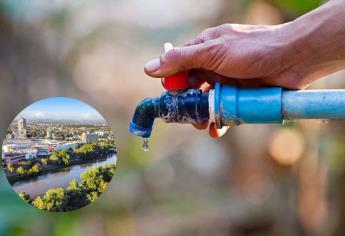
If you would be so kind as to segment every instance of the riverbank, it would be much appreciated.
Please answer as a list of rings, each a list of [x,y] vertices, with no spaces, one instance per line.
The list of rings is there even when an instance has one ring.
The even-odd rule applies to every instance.
[[[111,164],[116,166],[117,157],[115,154],[111,154],[104,160],[98,160],[97,162],[80,164],[64,168],[59,171],[48,172],[32,178],[18,181],[12,185],[13,190],[18,193],[23,192],[29,193],[31,197],[35,197],[40,196],[50,189],[53,188],[67,188],[70,182],[73,180],[80,182],[81,180],[80,176],[88,170],[97,167],[103,167]]]
[[[71,160],[68,165],[51,164],[41,165],[40,170],[39,172],[35,174],[25,175],[19,174],[15,172],[14,173],[10,173],[6,170],[8,182],[12,185],[19,181],[28,180],[39,177],[40,176],[51,173],[61,172],[74,166],[85,164],[94,163],[92,162],[106,160],[108,156],[112,154],[116,155],[117,154],[115,149],[110,149],[112,150],[107,151],[106,155],[98,155],[95,157],[91,159],[79,159],[81,158]]]
[[[60,186],[53,186],[40,194],[35,196],[33,194],[26,191],[16,191],[21,198],[25,201],[40,209],[44,210],[61,212],[62,211],[68,211],[80,208],[96,200],[99,196],[104,191],[114,175],[117,166],[114,164],[107,164],[99,166],[92,166],[92,168],[87,169],[79,175],[80,182],[75,180],[77,179],[70,180],[67,186],[62,187]]]

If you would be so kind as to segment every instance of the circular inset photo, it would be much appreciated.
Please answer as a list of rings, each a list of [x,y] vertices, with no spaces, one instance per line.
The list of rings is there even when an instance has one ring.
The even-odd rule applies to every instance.
[[[76,99],[61,97],[53,97],[38,101],[29,106],[19,113],[8,127],[2,148],[3,169],[9,182],[16,193],[25,201],[33,206],[46,211],[61,212],[75,210],[94,202],[106,189],[116,170],[117,152],[114,136],[110,127],[102,116],[92,107]]]

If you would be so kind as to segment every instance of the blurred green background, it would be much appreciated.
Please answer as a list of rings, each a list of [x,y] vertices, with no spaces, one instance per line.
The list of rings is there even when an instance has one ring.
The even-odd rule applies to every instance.
[[[141,150],[141,140],[128,134],[127,129],[134,108],[140,99],[159,95],[163,90],[159,80],[148,78],[143,74],[143,66],[146,61],[162,53],[162,44],[169,41],[178,46],[195,36],[203,29],[225,23],[276,24],[291,20],[322,4],[320,0],[274,0],[260,1],[226,0],[165,0],[86,0],[80,1],[56,0],[52,1],[36,0],[0,0],[0,129],[2,138],[7,127],[18,112],[31,103],[45,97],[56,96],[66,96],[80,99],[96,108],[110,123],[117,139],[119,154],[118,169],[108,189],[94,204],[70,213],[49,213],[38,210],[20,200],[2,175],[0,190],[0,235],[20,236],[25,235],[84,236],[93,235],[277,235],[345,235],[345,191],[342,187],[345,177],[345,122],[304,121],[287,123],[282,126],[272,125],[248,125],[231,128],[224,138],[217,140],[209,138],[206,131],[200,132],[187,125],[165,124],[159,121],[155,124],[149,152],[145,153]],[[339,72],[312,85],[317,88],[344,88],[344,72]]]

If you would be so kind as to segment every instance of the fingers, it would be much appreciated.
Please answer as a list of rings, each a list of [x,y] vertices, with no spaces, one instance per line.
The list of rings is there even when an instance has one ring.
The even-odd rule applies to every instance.
[[[198,36],[197,37],[191,40],[184,44],[184,46],[188,46],[200,44],[204,43],[205,41],[202,37]]]
[[[212,27],[214,28],[209,28],[201,32],[198,36],[184,44],[184,46],[189,46],[194,45],[201,44],[205,42],[209,41],[218,37],[219,36],[218,31],[218,27]]]
[[[228,129],[229,127],[224,126],[223,128],[219,129],[217,129],[216,125],[213,121],[210,125],[209,131],[209,135],[214,138],[218,138],[224,135]]]
[[[207,44],[200,44],[198,45],[193,45],[185,47],[177,47],[170,50],[159,58],[154,59],[146,63],[145,68],[145,72],[150,76],[160,78],[169,76],[181,71],[184,71],[195,68],[198,68],[202,66],[201,59],[205,58],[204,53],[207,48]]]
[[[214,138],[218,138],[224,135],[228,129],[230,127],[224,127],[220,129],[217,129],[216,124],[213,122],[212,122],[209,127],[209,135]],[[208,126],[209,121],[206,121],[202,123],[192,124],[196,129],[202,130],[207,128]],[[205,83],[206,85],[201,87],[202,92],[207,93],[212,87],[212,86]]]
[[[200,86],[200,90],[201,89],[203,93],[207,93],[211,90],[213,86],[210,85],[206,83],[204,83]]]

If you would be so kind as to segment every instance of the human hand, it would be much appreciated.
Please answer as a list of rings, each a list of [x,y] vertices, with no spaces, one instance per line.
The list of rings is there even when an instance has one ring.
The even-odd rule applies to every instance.
[[[176,73],[182,71],[194,69],[194,79],[199,79],[200,74],[204,75],[208,74],[213,76],[203,78],[209,81],[218,81],[224,83],[231,83],[235,82],[240,85],[276,85],[291,88],[305,88],[308,84],[298,78],[297,72],[291,69],[294,60],[286,58],[289,50],[283,37],[287,37],[282,29],[284,25],[274,26],[260,26],[229,24],[225,24],[220,26],[208,29],[182,47],[175,48],[160,57],[149,62],[145,66],[145,70],[148,75],[155,77],[165,77]],[[193,85],[197,81],[191,81]]]
[[[223,25],[205,31],[183,47],[171,49],[159,58],[147,63],[145,67],[146,73],[154,77],[166,77],[181,71],[189,70],[189,76],[191,87],[198,88],[205,80],[209,85],[213,86],[215,82],[228,83],[240,82],[241,80],[236,81],[235,78],[243,78],[243,83],[259,83],[258,79],[252,80],[248,79],[270,74],[273,65],[280,65],[274,57],[264,57],[263,55],[269,55],[273,50],[270,42],[271,38],[267,33],[271,34],[275,27],[268,26],[266,27],[259,26],[255,27],[236,25]],[[209,132],[210,136],[215,137],[220,137],[226,132],[227,128],[218,130],[215,124],[211,122]],[[206,123],[193,125],[199,129],[204,129],[208,127],[208,122],[204,122]],[[259,44],[254,43],[255,38],[260,38],[264,41],[263,37],[267,42]],[[240,32],[239,28],[245,28],[247,32],[251,27],[252,36],[244,32]],[[207,86],[204,90],[208,90],[211,86]],[[260,58],[262,53],[262,59],[258,59]]]
[[[207,80],[212,81],[220,80],[221,83],[235,83],[239,85],[262,86],[266,85],[279,86],[291,89],[303,89],[307,87],[314,81],[326,75],[345,68],[345,28],[343,22],[345,22],[345,1],[339,0],[329,1],[315,10],[291,22],[275,26],[227,24],[207,29],[182,47],[175,48],[160,57],[150,61],[145,66],[145,72],[152,77],[165,77],[183,71],[194,69],[195,74],[212,75]]]
[[[345,68],[345,29],[343,25],[345,18],[343,10],[345,6],[345,1],[330,1],[321,7],[289,23],[273,26],[263,26],[227,24],[205,30],[198,36],[183,46],[169,51],[160,57],[149,61],[145,66],[145,72],[152,77],[166,77],[181,71],[189,70],[191,87],[196,87],[205,81],[212,85],[216,82],[241,86],[280,86],[291,89],[303,89],[309,86],[313,81],[338,70]],[[207,124],[200,124],[203,129]]]

